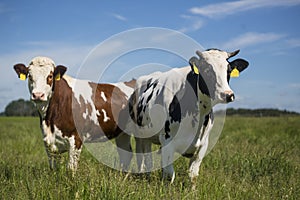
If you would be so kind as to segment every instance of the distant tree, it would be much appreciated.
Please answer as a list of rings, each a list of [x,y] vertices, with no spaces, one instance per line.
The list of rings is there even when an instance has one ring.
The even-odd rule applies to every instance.
[[[4,113],[5,116],[38,116],[38,115],[37,111],[32,102],[28,101],[23,100],[25,99],[20,99],[10,102],[6,107]]]
[[[232,108],[228,108],[225,113],[229,116],[238,116],[257,117],[261,117],[266,116],[270,117],[289,116],[295,116],[300,115],[299,113],[285,110],[281,110],[269,108],[255,109],[248,109],[240,108],[236,109]]]

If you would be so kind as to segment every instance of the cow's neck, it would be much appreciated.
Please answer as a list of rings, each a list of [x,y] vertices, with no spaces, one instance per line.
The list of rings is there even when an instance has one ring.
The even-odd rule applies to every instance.
[[[208,90],[206,85],[203,85],[203,77],[200,81],[200,77],[192,72],[190,72],[187,76],[187,86],[186,90],[191,92],[186,92],[186,93],[188,97],[187,98],[195,97],[196,98],[195,101],[200,112],[199,114],[203,115],[204,116],[208,114],[212,108],[212,101],[210,97],[211,96],[206,95]],[[202,87],[204,88],[199,88]],[[192,102],[194,101],[189,101]]]
[[[56,112],[62,113],[66,111],[64,110],[69,108],[67,105],[63,106],[65,104],[65,100],[68,99],[70,99],[70,96],[69,98],[71,92],[67,90],[71,90],[67,83],[64,79],[59,80],[61,81],[56,81],[54,86],[53,84],[54,89],[51,95],[51,96],[47,102],[40,103],[36,105],[38,109],[41,120],[49,120],[50,115],[53,115],[53,110]]]
[[[210,97],[204,94],[198,89],[197,94],[198,92],[198,100],[199,104],[198,104],[201,115],[205,116],[211,112],[213,105],[212,106],[212,101]]]

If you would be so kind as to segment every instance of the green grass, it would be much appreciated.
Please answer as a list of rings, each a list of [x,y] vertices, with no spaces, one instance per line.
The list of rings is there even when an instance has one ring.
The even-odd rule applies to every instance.
[[[51,171],[48,166],[47,156],[45,152],[39,127],[39,118],[0,118],[0,199],[300,199],[300,117],[266,118],[227,117],[225,125],[219,141],[211,152],[205,158],[202,164],[195,191],[192,190],[187,173],[188,159],[180,158],[175,162],[176,178],[174,184],[169,185],[160,180],[161,171],[156,171],[151,174],[150,181],[134,175],[127,176],[100,163],[91,156],[86,149],[83,150],[77,175],[73,178],[66,172],[65,165],[61,166],[59,170]]]

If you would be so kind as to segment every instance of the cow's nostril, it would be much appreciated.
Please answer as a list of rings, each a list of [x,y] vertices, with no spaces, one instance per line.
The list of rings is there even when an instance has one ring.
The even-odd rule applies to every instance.
[[[226,101],[227,103],[232,102],[234,101],[235,97],[233,93],[231,94],[226,94]]]
[[[35,92],[37,93],[32,93],[32,100],[43,100],[44,96],[45,96],[45,94],[41,92]]]

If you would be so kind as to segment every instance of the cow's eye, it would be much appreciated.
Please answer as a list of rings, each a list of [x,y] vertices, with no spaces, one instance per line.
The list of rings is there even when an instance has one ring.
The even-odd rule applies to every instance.
[[[53,79],[53,75],[51,73],[49,76],[48,74],[48,79],[51,80]]]

